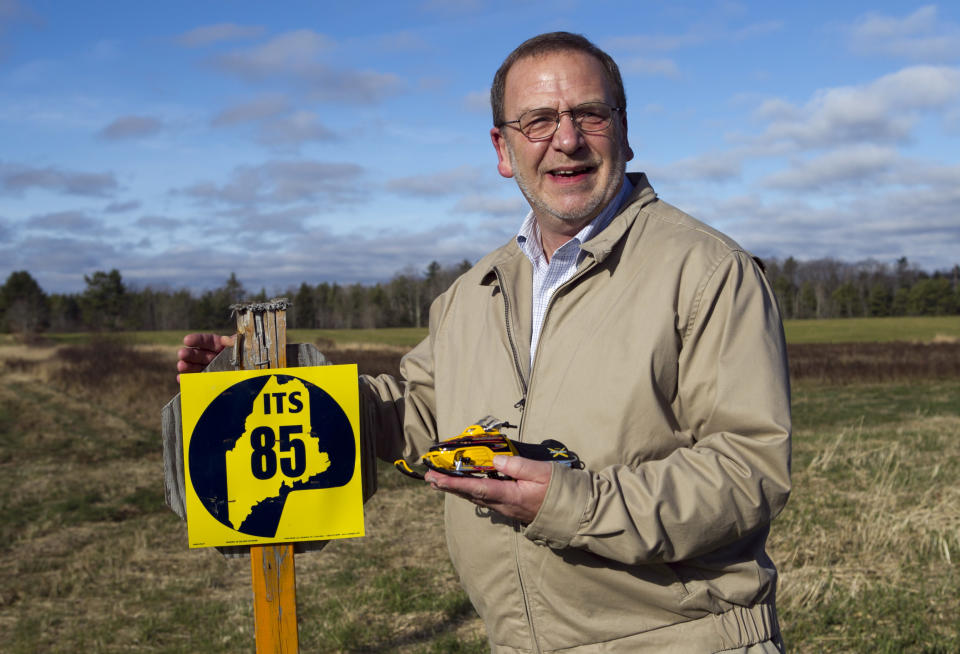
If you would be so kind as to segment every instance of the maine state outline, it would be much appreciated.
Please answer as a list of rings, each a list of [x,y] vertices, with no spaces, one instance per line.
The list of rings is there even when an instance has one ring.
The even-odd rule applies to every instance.
[[[279,513],[268,508],[275,505],[281,507],[287,494],[298,488],[308,487],[310,480],[326,472],[331,464],[329,453],[321,450],[320,438],[311,429],[309,392],[300,379],[292,379],[282,383],[273,375],[254,401],[252,410],[245,420],[244,431],[232,450],[226,452],[225,457],[229,522],[234,529],[248,533],[262,531],[256,526],[275,514],[278,523]],[[270,514],[260,518],[257,513]]]

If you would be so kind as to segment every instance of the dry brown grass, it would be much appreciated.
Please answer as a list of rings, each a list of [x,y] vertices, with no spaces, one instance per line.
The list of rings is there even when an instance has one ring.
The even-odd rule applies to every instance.
[[[960,577],[957,570],[960,535],[960,421],[955,401],[948,413],[904,412],[883,418],[853,415],[812,430],[798,423],[794,441],[794,493],[786,510],[773,526],[769,546],[782,575],[777,599],[788,637],[797,652],[954,652],[960,645]],[[897,394],[899,389],[879,386],[872,392]]]
[[[163,505],[159,410],[175,393],[175,347],[136,347],[100,341],[90,346],[27,347],[19,345],[0,346],[0,595],[0,650],[14,652],[235,652],[252,650],[252,604],[248,560],[227,560],[212,550],[188,550],[185,526]],[[465,600],[445,555],[439,497],[388,470],[382,484],[391,491],[379,494],[365,505],[367,538],[333,542],[323,551],[297,557],[301,651],[348,652],[411,652],[474,651],[483,644],[482,627]]]
[[[188,550],[184,525],[163,504],[158,410],[177,390],[172,370],[176,347],[133,347],[99,343],[89,347],[0,347],[0,641],[11,652],[250,652],[252,624],[248,561],[226,560],[212,550]],[[772,530],[769,547],[781,573],[778,601],[791,652],[922,652],[929,654],[960,651],[960,438],[960,381],[908,377],[909,384],[876,383],[875,368],[847,364],[843,357],[825,356],[826,377],[845,381],[833,386],[801,379],[795,385],[794,495]],[[447,560],[442,534],[440,498],[387,469],[380,477],[382,491],[365,505],[367,538],[334,542],[322,552],[297,557],[298,601],[302,652],[484,652],[481,624],[466,603]],[[362,373],[395,372],[401,352],[361,348],[323,348],[335,362],[359,362]],[[866,375],[852,384],[851,369]]]

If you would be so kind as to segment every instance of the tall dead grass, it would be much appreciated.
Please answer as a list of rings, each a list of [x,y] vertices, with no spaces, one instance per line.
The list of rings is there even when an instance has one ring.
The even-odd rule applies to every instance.
[[[939,652],[938,644],[950,643],[944,653],[960,646],[960,584],[956,560],[960,547],[960,432],[960,415],[919,416],[867,427],[860,420],[815,434],[800,427],[794,438],[796,457],[810,462],[794,470],[794,496],[772,530],[769,546],[781,574],[778,598],[784,624],[798,652],[890,651]],[[931,601],[938,610],[930,613]]]
[[[163,503],[159,410],[177,391],[174,368],[176,347],[156,348],[101,341],[85,346],[0,346],[0,573],[0,650],[14,654],[35,653],[235,652],[252,650],[252,606],[248,560],[226,560],[213,550],[188,550],[185,527]],[[333,543],[321,552],[297,557],[301,651],[348,652],[480,652],[483,647],[482,628],[468,604],[444,555],[439,498],[389,471],[381,486],[395,489],[364,506],[369,538]],[[363,372],[382,372],[375,358],[361,365]],[[425,567],[422,555],[424,548],[440,554]]]
[[[248,652],[252,622],[247,561],[226,561],[213,551],[187,550],[184,527],[163,504],[158,409],[177,392],[173,367],[176,347],[154,348],[99,341],[89,346],[0,346],[0,640],[10,652]],[[812,390],[831,399],[831,413],[794,426],[794,495],[772,529],[768,548],[782,575],[777,599],[792,652],[960,652],[960,438],[960,412],[956,398],[959,375],[939,363],[957,350],[918,350],[905,354],[891,349],[790,350],[794,370],[802,383],[794,401],[819,413],[822,405],[809,401]],[[389,471],[379,480],[383,491],[366,505],[368,538],[334,543],[319,554],[298,557],[298,600],[303,651],[483,652],[482,628],[460,592],[444,551],[438,499]],[[944,397],[937,410],[921,410],[872,395],[899,357],[914,357],[913,369],[896,377],[930,396]],[[358,363],[362,373],[396,373],[401,351],[322,348],[335,363]],[[862,412],[881,403],[888,405],[882,419]],[[931,372],[946,369],[947,381],[929,381]],[[869,352],[878,352],[876,364],[865,365]]]

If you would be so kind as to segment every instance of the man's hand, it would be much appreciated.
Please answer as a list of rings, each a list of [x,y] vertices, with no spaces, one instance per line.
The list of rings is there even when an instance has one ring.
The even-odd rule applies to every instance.
[[[210,333],[193,333],[185,336],[183,340],[185,347],[178,350],[178,356],[177,369],[178,373],[187,373],[200,372],[226,347],[234,345],[234,336],[221,336]],[[177,378],[179,383],[179,374]]]
[[[487,478],[459,477],[431,471],[426,472],[425,478],[434,489],[453,493],[480,506],[489,508],[511,518],[515,518],[528,524],[536,517],[545,496],[552,470],[552,464],[545,461],[537,461],[515,456],[498,455],[494,457],[493,462],[497,471],[511,478],[510,480],[499,480]]]

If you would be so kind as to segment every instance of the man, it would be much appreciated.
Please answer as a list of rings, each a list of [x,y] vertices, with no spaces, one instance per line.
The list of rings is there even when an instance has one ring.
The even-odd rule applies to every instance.
[[[788,379],[782,329],[772,293],[752,258],[731,240],[658,199],[643,174],[624,174],[632,154],[627,139],[626,98],[615,62],[581,36],[556,32],[529,39],[507,58],[493,81],[493,139],[500,175],[514,178],[532,208],[517,238],[484,258],[432,304],[429,336],[402,360],[403,379],[361,377],[364,429],[376,430],[378,457],[412,459],[486,413],[519,425],[516,438],[531,443],[554,437],[578,454],[586,465],[582,471],[515,457],[498,457],[494,464],[509,480],[461,478],[429,472],[430,486],[446,492],[445,521],[449,551],[464,587],[485,623],[493,652],[781,652],[775,605],[776,570],[764,551],[769,525],[789,496],[790,423]],[[212,335],[189,335],[178,369],[195,370],[221,346]]]

